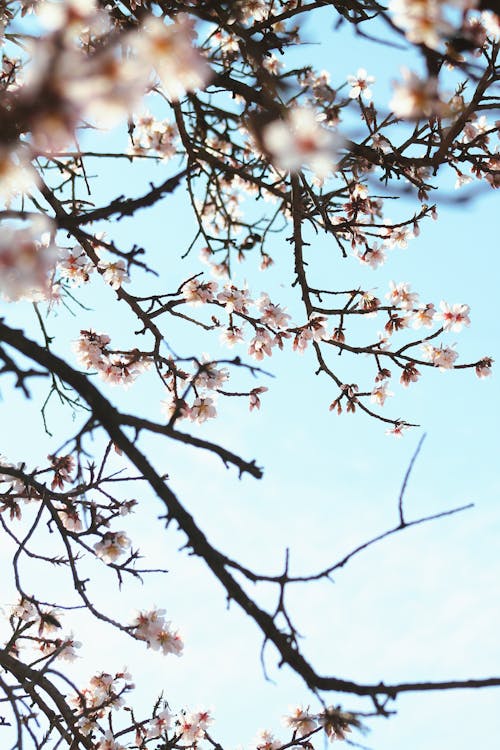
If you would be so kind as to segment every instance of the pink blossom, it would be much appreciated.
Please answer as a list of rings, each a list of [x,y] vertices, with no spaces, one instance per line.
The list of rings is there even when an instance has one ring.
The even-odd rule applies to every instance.
[[[83,250],[81,246],[77,245],[70,250],[62,251],[62,253],[57,265],[58,270],[63,277],[69,280],[75,286],[89,281],[90,274],[94,271],[94,266]]]
[[[80,517],[76,508],[68,504],[68,505],[58,511],[58,515],[64,527],[68,530],[73,532],[77,532],[81,531],[83,527]]]
[[[380,406],[384,405],[386,398],[394,395],[392,392],[388,391],[388,387],[386,382],[384,382],[376,385],[371,393],[371,401],[375,403]]]
[[[249,297],[248,289],[239,289],[231,284],[226,284],[222,292],[220,292],[217,296],[218,301],[223,304],[228,312],[234,312],[248,314],[248,306],[252,301]]]
[[[137,360],[132,352],[130,356],[126,355],[112,355],[98,367],[100,377],[104,380],[112,385],[119,385],[126,388],[130,386],[143,371],[149,367],[150,363],[148,360],[137,358]]]
[[[475,367],[476,374],[478,378],[482,378],[491,376],[492,370],[492,364],[493,360],[488,356],[477,363]]]
[[[214,276],[220,278],[227,278],[229,275],[229,269],[227,263],[222,262],[220,263],[211,265],[211,270]]]
[[[354,99],[363,96],[369,101],[372,97],[372,92],[369,86],[376,81],[373,76],[369,76],[364,68],[359,68],[356,75],[348,75],[347,80],[351,88],[349,93],[349,97]]]
[[[177,656],[181,655],[184,645],[182,640],[178,632],[171,629],[169,622],[164,622],[151,623],[147,639],[149,647],[156,651],[161,651],[164,655],[173,654]]]
[[[366,291],[361,294],[359,300],[359,306],[364,310],[369,312],[369,316],[368,314],[367,317],[371,317],[376,315],[376,312],[381,303],[379,299],[374,295],[370,292]]]
[[[81,642],[74,640],[73,634],[72,634],[61,640],[58,639],[55,644],[58,650],[58,657],[66,661],[71,662],[75,661],[78,658],[77,649],[81,648]]]
[[[159,737],[172,727],[173,716],[168,709],[164,709],[157,714],[148,724],[147,735],[148,738],[155,738]]]
[[[457,170],[456,174],[457,178],[454,187],[456,188],[454,189],[459,189],[463,186],[472,182],[472,177],[461,172]]]
[[[229,378],[229,371],[225,368],[217,369],[214,363],[206,360],[202,362],[200,370],[195,379],[193,379],[198,389],[211,390],[218,390]]]
[[[414,233],[408,226],[400,226],[385,230],[385,242],[390,248],[394,248],[396,246],[400,248],[406,248],[408,244],[408,240],[414,238]]]
[[[11,616],[15,617],[24,622],[35,621],[38,617],[38,612],[34,604],[30,601],[22,597],[18,604],[14,605],[11,610]]]
[[[401,384],[405,387],[408,387],[412,383],[417,382],[420,375],[420,371],[418,370],[413,362],[410,362],[405,365],[402,373],[400,379]]]
[[[191,410],[185,400],[179,399],[171,398],[160,401],[161,409],[169,421],[175,414],[175,419],[185,419],[190,417]]]
[[[221,334],[220,339],[222,343],[228,345],[226,346],[232,347],[236,344],[244,340],[243,332],[242,328],[236,326],[232,326],[228,328]]]
[[[393,281],[389,281],[390,291],[385,295],[392,305],[400,307],[405,310],[412,310],[418,299],[418,294],[410,292],[410,284],[403,282],[397,284]]]
[[[184,741],[191,743],[195,743],[204,738],[206,729],[213,721],[208,711],[196,711],[198,712],[186,713],[179,718],[178,723],[178,730],[181,734]]]
[[[457,332],[461,331],[462,327],[471,325],[468,315],[470,309],[468,305],[464,304],[454,304],[450,306],[445,302],[441,300],[440,307],[442,312],[437,314],[436,318],[443,321],[442,325],[444,330]]]
[[[269,54],[271,55],[265,57],[263,61],[263,65],[266,70],[270,73],[274,75],[278,75],[283,67],[283,63],[273,54]]]
[[[124,532],[120,531],[121,532],[106,532],[103,536],[101,540],[94,545],[94,549],[98,557],[107,563],[115,563],[118,558],[129,548],[131,543],[130,540]]]
[[[416,44],[424,44],[433,49],[438,49],[444,35],[451,36],[454,30],[452,25],[443,16],[441,7],[443,3],[432,0],[421,0],[417,2],[410,0],[392,0],[389,7],[396,14],[394,18],[395,23],[405,30],[408,40]]]
[[[251,411],[254,409],[260,409],[261,402],[259,396],[263,393],[268,391],[268,388],[263,386],[252,389],[250,393],[250,399],[249,410]]]
[[[283,743],[280,741],[274,738],[274,735],[270,731],[266,730],[261,730],[258,735],[255,741],[256,750],[277,750],[282,747]]]
[[[403,437],[404,431],[409,428],[407,424],[403,422],[396,422],[396,424],[391,428],[386,429],[386,434],[399,438]]]
[[[112,732],[109,729],[98,741],[96,746],[96,750],[125,750],[125,748],[122,744],[115,740]]]
[[[208,419],[215,418],[217,414],[214,399],[207,397],[202,398],[198,397],[195,400],[190,410],[189,417],[193,422],[195,421],[201,424]]]
[[[127,274],[125,262],[123,260],[119,260],[112,262],[107,262],[100,260],[97,267],[101,270],[104,281],[116,290],[120,288],[122,284],[131,281]]]
[[[346,739],[346,733],[351,732],[349,721],[352,721],[354,717],[350,714],[345,713],[332,706],[328,706],[318,717],[319,723],[324,729],[330,741]]]
[[[192,279],[182,286],[182,293],[186,301],[195,305],[205,304],[214,300],[214,297],[218,287],[217,282],[202,282],[196,279]]]
[[[442,345],[439,347],[435,347],[427,342],[426,344],[421,345],[425,356],[432,364],[440,369],[440,371],[445,371],[454,367],[454,363],[458,356],[458,353],[451,347],[446,347]]]
[[[434,115],[445,116],[447,108],[439,96],[437,78],[433,77],[421,79],[414,73],[404,68],[402,72],[405,83],[398,83],[394,84],[395,93],[389,105],[397,117],[411,119],[417,119],[423,116],[427,117]]]
[[[96,4],[93,0],[65,0],[65,2],[40,2],[37,14],[40,21],[45,28],[51,31],[61,30],[68,35],[77,35],[81,33],[85,27],[91,25],[95,27],[99,22],[102,27],[101,31],[107,30],[107,17],[105,13],[97,9]]]
[[[296,737],[304,737],[314,730],[317,726],[317,719],[313,716],[302,706],[297,706],[290,710],[290,714],[283,717],[283,723],[292,729]]]
[[[313,340],[313,334],[311,329],[307,327],[304,327],[296,334],[294,339],[293,346],[293,350],[303,354],[307,348],[310,341]]]
[[[428,327],[428,328],[432,327],[435,315],[435,309],[433,304],[430,303],[424,306],[415,311],[412,317],[412,327],[416,329],[420,328],[421,326]]]
[[[357,251],[355,254],[359,261],[366,265],[370,266],[373,270],[386,262],[386,255],[383,250],[383,248],[374,243],[372,247],[367,249],[363,252]]]
[[[264,0],[241,0],[237,4],[239,13],[240,13],[243,21],[248,22],[254,21],[256,22],[263,21],[270,13],[269,3]]]
[[[326,327],[327,318],[319,313],[313,313],[310,315],[308,327],[311,330],[314,341],[319,342],[325,339],[328,339],[328,333]]]
[[[261,313],[261,322],[269,327],[274,328],[282,329],[288,326],[290,319],[290,315],[286,313],[284,309],[270,301],[269,295],[263,293],[260,299],[258,300],[257,305]]]
[[[50,286],[50,277],[54,270],[57,261],[58,249],[51,243],[49,235],[41,235],[52,227],[51,223],[41,217],[39,222],[35,222],[24,228],[3,227],[0,236],[0,292],[7,300],[14,301],[22,299],[36,300],[45,298],[49,294]]]
[[[159,121],[147,112],[137,118],[134,134],[134,141],[128,153],[137,154],[151,152],[155,152],[165,160],[171,158],[176,154],[177,148],[178,131],[175,125],[167,120]]]
[[[9,202],[11,198],[32,188],[38,184],[38,176],[30,164],[32,155],[28,144],[19,144],[11,147],[0,146],[0,201],[4,201]]]
[[[137,52],[139,64],[151,65],[155,67],[164,89],[168,97],[174,100],[180,99],[185,93],[205,86],[212,74],[206,59],[195,45],[196,34],[194,30],[194,22],[185,14],[178,14],[174,23],[166,25],[162,19],[150,15],[139,32],[130,35],[130,40]]]
[[[257,328],[255,336],[251,341],[248,353],[260,362],[264,357],[264,355],[271,356],[272,354],[272,350],[273,342],[269,333],[264,328]]]
[[[89,369],[93,367],[99,369],[103,363],[103,352],[110,342],[110,338],[107,334],[101,333],[97,333],[91,329],[80,331],[80,339],[74,343],[73,348],[78,359],[82,365]]]
[[[318,175],[325,177],[333,170],[336,157],[338,140],[334,133],[321,126],[318,122],[314,111],[306,108],[295,108],[288,112],[287,120],[277,120],[266,126],[263,135],[264,143],[278,169],[294,172],[298,171],[305,165],[309,167]]]
[[[171,623],[165,620],[165,610],[161,609],[154,609],[148,612],[139,612],[131,626],[135,629],[135,636],[140,640],[144,640],[154,650],[161,650],[165,655],[171,653],[180,656],[183,649],[183,642],[178,632],[171,627]]]

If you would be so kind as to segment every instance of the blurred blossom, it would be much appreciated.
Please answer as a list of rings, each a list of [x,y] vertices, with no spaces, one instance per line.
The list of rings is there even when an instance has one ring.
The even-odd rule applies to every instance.
[[[325,177],[334,170],[338,146],[338,137],[331,131],[320,125],[313,110],[306,108],[295,108],[289,111],[285,120],[276,120],[265,127],[263,134],[263,142],[277,168],[297,173],[304,165],[308,167],[319,176]]]
[[[131,34],[129,39],[133,46],[138,58],[136,65],[139,69],[142,65],[155,67],[164,90],[168,97],[174,100],[178,100],[188,91],[193,91],[206,85],[211,77],[211,70],[205,57],[195,45],[196,34],[193,20],[184,14],[179,14],[174,23],[167,25],[160,19],[152,16],[148,18],[140,30]]]
[[[39,179],[37,174],[31,165],[31,160],[32,156],[28,144],[17,143],[14,147],[9,147],[0,145],[0,203],[2,200],[7,203],[14,197],[37,185]]]
[[[396,116],[401,118],[414,119],[435,115],[441,117],[446,115],[449,108],[439,97],[437,78],[433,77],[421,79],[414,73],[404,68],[402,72],[404,81],[400,83],[394,83],[394,95],[389,105]]]
[[[35,301],[50,296],[51,279],[58,257],[58,250],[51,240],[48,232],[52,227],[51,221],[41,216],[26,227],[20,228],[9,226],[4,226],[0,235],[0,293],[6,300],[13,301],[24,299]]]

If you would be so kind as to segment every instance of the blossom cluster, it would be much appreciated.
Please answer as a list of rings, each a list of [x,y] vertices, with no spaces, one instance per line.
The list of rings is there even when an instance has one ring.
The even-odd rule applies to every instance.
[[[5,471],[0,470],[0,513],[4,513],[8,512],[10,520],[19,520],[23,517],[20,502],[21,500],[25,504],[38,501],[42,498],[36,489],[27,486],[23,480],[8,473],[9,468],[18,471],[22,471],[24,466],[22,462],[13,463],[6,457],[0,454],[0,465]]]
[[[292,350],[303,354],[309,346],[329,346],[342,350],[346,346],[346,334],[349,316],[372,318],[387,317],[375,343],[357,349],[376,356],[377,368],[374,387],[369,392],[361,393],[358,385],[343,386],[341,394],[329,407],[342,412],[341,402],[346,399],[348,412],[354,412],[361,398],[370,397],[370,401],[381,408],[393,393],[387,388],[392,369],[379,363],[383,359],[400,369],[400,383],[406,387],[420,379],[421,367],[432,365],[442,370],[453,368],[458,355],[453,346],[428,344],[426,338],[418,338],[400,352],[400,344],[392,346],[391,338],[400,331],[411,329],[434,328],[433,338],[439,334],[457,333],[470,324],[469,306],[461,303],[451,305],[442,300],[438,309],[430,302],[423,304],[407,282],[390,282],[385,303],[370,292],[360,290],[348,292],[349,304],[334,310],[318,307],[304,324],[294,324],[286,308],[272,301],[266,292],[254,300],[247,287],[228,282],[220,284],[197,275],[181,285],[175,305],[186,304],[194,308],[209,307],[223,309],[228,317],[227,324],[212,315],[213,327],[222,329],[221,342],[230,347],[246,343],[248,353],[257,363],[272,355],[275,346],[282,350],[289,339]],[[202,423],[217,416],[217,399],[219,394],[232,395],[225,386],[230,376],[229,370],[204,355],[201,361],[195,360],[195,371],[191,374],[178,368],[173,359],[168,360],[166,374],[162,377],[170,395],[162,403],[162,408],[170,422],[182,419]],[[383,227],[386,247],[405,246],[411,237],[418,233],[415,227],[412,232],[406,227]],[[362,211],[370,201],[362,189],[354,188],[347,211]],[[260,395],[268,389],[260,386],[245,393],[239,392],[233,395],[247,395],[250,399],[250,410],[260,407]],[[475,364],[478,377],[485,377],[490,373],[492,360],[486,356]],[[422,343],[420,356],[416,349]],[[330,329],[331,318],[336,319]]]
[[[308,739],[307,746],[313,747],[310,740],[319,730],[323,730],[330,741],[346,739],[346,734],[351,732],[351,725],[358,727],[359,723],[353,714],[345,712],[333,706],[328,707],[318,714],[311,713],[309,707],[299,706],[291,708],[290,713],[283,717],[283,724],[293,731],[293,738],[300,742]],[[272,732],[264,730],[259,733],[255,742],[256,750],[280,750],[285,743],[275,738]]]
[[[175,713],[161,703],[155,709],[151,718],[135,725],[135,745],[142,748],[150,740],[161,738],[175,742],[177,747],[198,747],[200,742],[207,738],[207,730],[213,722],[211,711],[204,709],[192,711],[183,709]],[[329,706],[319,713],[311,713],[308,707],[298,706],[291,709],[291,713],[283,717],[283,724],[293,732],[292,738],[299,743],[307,740],[307,747],[313,748],[311,738],[322,730],[331,742],[337,740],[346,740],[353,727],[360,727],[360,722],[354,714],[343,711],[339,707]],[[119,690],[109,688],[126,679],[131,679],[127,673],[114,676],[105,673],[95,676],[91,682],[91,688],[82,692],[87,702],[86,717],[79,720],[83,733],[87,734],[98,729],[96,719],[101,717],[111,709],[115,710],[124,705]],[[279,750],[287,746],[287,742],[277,739],[270,730],[261,730],[252,744],[253,750]],[[123,747],[110,730],[102,733],[97,746],[100,750],[119,750]],[[134,686],[127,685],[128,690]]]
[[[76,714],[76,723],[78,730],[82,735],[87,736],[99,730],[98,720],[102,719],[108,716],[112,710],[118,710],[125,705],[124,695],[134,687],[129,673],[126,670],[112,674],[105,672],[96,673],[91,679],[88,686],[80,690],[72,699]],[[113,734],[109,731],[98,744],[98,748],[114,748],[118,746],[114,741]],[[107,739],[111,744],[103,744]]]
[[[144,112],[137,117],[134,123],[134,129],[132,138],[132,142],[129,152],[134,155],[147,154],[156,154],[166,161],[176,155],[177,149],[178,131],[174,124],[166,120],[160,121],[148,112]]]
[[[80,337],[75,343],[73,348],[80,363],[87,369],[95,369],[103,380],[113,385],[121,385],[126,387],[132,384],[139,375],[150,367],[151,362],[149,358],[144,356],[137,350],[123,354],[111,351],[108,347],[111,340],[107,334],[96,332],[92,330],[81,330]]]
[[[41,216],[34,221],[23,227],[11,225],[3,228],[0,239],[0,295],[9,302],[24,300],[35,302],[46,301],[52,305],[60,301],[64,283],[68,282],[72,287],[88,282],[93,272],[97,269],[106,283],[116,290],[129,280],[125,262],[120,259],[112,261],[98,260],[95,266],[79,244],[70,249],[58,246],[54,241],[55,227],[50,220]]]
[[[127,708],[126,697],[134,688],[130,673],[124,669],[113,674],[105,671],[100,671],[92,676],[87,686],[79,689],[77,694],[70,698],[75,716],[76,728],[80,734],[93,739],[100,750],[119,750],[124,748],[111,728],[104,730],[102,724],[113,713]],[[16,655],[21,641],[26,641],[25,630],[37,627],[37,637],[27,641],[38,648],[44,659],[53,656],[68,660],[76,659],[76,650],[82,645],[71,636],[59,638],[49,636],[61,628],[61,613],[53,609],[42,608],[34,601],[22,597],[11,609],[10,618],[16,633]],[[136,747],[142,747],[151,740],[170,736],[176,738],[179,747],[195,747],[206,738],[207,729],[214,722],[210,711],[205,709],[191,710],[183,709],[176,713],[172,712],[169,707],[158,702],[153,711],[151,718],[134,724]],[[331,706],[316,714],[300,705],[292,709],[283,719],[284,726],[292,730],[294,740],[308,739],[322,729],[330,740],[344,740],[353,727],[359,724],[355,716]],[[165,620],[165,610],[140,611],[131,626],[134,636],[140,640],[145,640],[151,648],[178,655],[182,652],[183,644],[179,636]],[[254,744],[255,750],[279,750],[285,743],[275,738],[269,730],[260,731]]]
[[[74,485],[77,479],[72,475],[75,468],[75,461],[72,455],[49,455],[50,468],[42,470],[35,470],[33,474],[40,477],[48,471],[53,472],[50,488],[46,493],[32,486],[24,472],[24,463],[15,464],[0,455],[0,513],[8,512],[11,520],[21,521],[22,515],[20,503],[40,503],[44,497],[46,503],[50,501],[53,517],[57,517],[62,535],[68,532],[73,540],[79,540],[88,535],[98,535],[98,540],[92,545],[95,556],[107,563],[116,564],[118,559],[131,547],[131,542],[125,531],[112,531],[108,528],[115,517],[128,515],[136,504],[135,500],[114,500],[110,495],[108,504],[97,504],[82,492],[82,484],[75,488],[75,497],[72,497],[72,490],[66,491],[66,484]],[[9,467],[22,473],[24,478],[18,478],[8,473]],[[91,512],[90,523],[83,525],[82,516],[87,516],[90,508]],[[130,561],[120,563],[122,568],[135,557],[131,554]],[[34,611],[32,606],[25,602],[30,613]],[[56,491],[54,497],[50,499],[50,491]],[[84,548],[89,551],[89,547]]]
[[[171,623],[165,620],[165,610],[161,609],[154,609],[152,610],[138,613],[132,625],[133,631],[135,637],[146,642],[149,647],[156,651],[160,651],[165,655],[170,653],[180,656],[183,650],[184,645],[181,637],[177,631],[171,627]]]
[[[115,532],[108,531],[104,533],[100,540],[94,544],[94,549],[98,557],[107,563],[115,563],[118,558],[130,547],[131,543],[129,538],[123,531]]]
[[[155,85],[153,70],[157,74],[164,91],[169,98],[176,100],[186,92],[205,85],[210,78],[210,67],[195,43],[196,35],[192,19],[182,13],[170,25],[153,16],[146,16],[138,29],[115,36],[110,33],[112,22],[107,10],[99,7],[93,0],[83,3],[75,0],[65,3],[41,3],[32,6],[46,32],[32,39],[30,47],[31,59],[23,85],[9,85],[9,95],[26,114],[22,131],[30,133],[30,144],[34,154],[55,152],[74,142],[79,124],[89,119],[102,125],[111,125],[127,116],[141,101],[144,95]],[[91,34],[101,42],[94,52],[84,41]]]
[[[391,0],[389,7],[394,15],[394,22],[404,30],[409,41],[418,44],[424,44],[433,49],[439,49],[443,43],[443,39],[452,37],[461,30],[452,20],[450,11],[454,8],[458,8],[461,12],[463,18],[468,11],[476,9],[479,5],[479,0],[454,0],[447,2],[440,0],[419,0],[419,2],[411,2],[411,0]]]
[[[45,354],[36,365],[47,372],[54,332],[44,316],[92,297],[78,289],[99,276],[137,325],[129,330],[123,349],[112,348],[110,334],[83,326],[74,348],[79,366],[110,384],[128,387],[149,368],[165,398],[161,405],[165,420],[115,412],[131,441],[148,433],[199,446],[256,475],[261,470],[222,447],[174,428],[178,419],[202,425],[217,416],[219,398],[244,397],[255,411],[268,388],[258,385],[268,358],[285,348],[315,359],[314,368],[333,383],[332,413],[362,411],[390,425],[388,432],[400,437],[409,424],[379,414],[392,395],[391,378],[412,389],[426,367],[443,371],[470,366],[481,379],[491,374],[491,357],[460,365],[453,337],[471,324],[468,304],[423,301],[407,281],[390,281],[388,290],[369,289],[361,280],[415,240],[427,218],[438,218],[429,198],[446,170],[460,188],[476,179],[500,188],[499,123],[496,119],[500,17],[478,0],[391,0],[388,10],[372,3],[329,4],[341,23],[365,32],[372,4],[397,38],[423,56],[420,72],[404,69],[396,77],[390,102],[380,99],[386,88],[359,61],[345,78],[297,60],[288,50],[306,40],[300,29],[306,14],[325,4],[295,0],[248,0],[151,4],[145,0],[108,4],[94,0],[15,0],[0,4],[0,202],[0,296],[9,302],[33,301]],[[55,720],[52,708],[60,675],[48,668],[54,659],[75,659],[80,643],[62,630],[62,611],[75,605],[26,594],[25,567],[70,570],[77,602],[157,653],[182,655],[183,639],[161,608],[140,610],[128,625],[98,610],[86,587],[88,559],[108,578],[141,577],[136,551],[123,520],[137,502],[115,496],[116,482],[146,480],[159,489],[138,461],[139,477],[115,471],[116,435],[102,410],[98,419],[93,413],[43,468],[31,471],[0,457],[0,511],[2,525],[19,549],[14,560],[14,580],[21,598],[7,613],[11,631],[4,652],[20,660],[29,647],[29,668],[54,681],[49,706],[17,689],[26,681],[6,668],[7,680],[17,679],[11,706],[21,734],[30,733],[35,744],[86,746],[101,750],[156,747],[195,748],[204,741],[219,746],[208,734],[213,717],[205,710],[172,712],[161,698],[143,722],[124,701],[133,684],[129,673],[99,671]],[[317,713],[296,705],[284,719],[291,738],[283,742],[265,729],[254,743],[253,750],[281,750],[295,745],[312,750],[311,735],[341,741],[358,723],[355,715],[325,705]],[[183,188],[193,210],[193,235],[178,249],[177,232],[141,232],[131,250],[127,221],[156,207]],[[252,261],[264,272],[290,249],[291,290],[254,294],[235,272],[235,262]],[[168,319],[245,353],[224,360],[184,349],[192,339],[164,320]],[[159,275],[166,251],[189,257],[192,276],[178,287]],[[338,290],[326,274],[336,252],[360,276]],[[1,347],[1,371],[15,375],[21,388],[37,373]],[[120,164],[133,178],[116,188],[120,178],[95,186],[104,164]],[[76,409],[73,391],[65,389],[64,369],[55,367],[49,388]],[[401,219],[390,220],[386,207],[404,191],[415,196],[416,207],[408,211],[400,200]],[[368,387],[352,382],[349,361],[365,354]],[[213,278],[197,272],[195,253],[199,246]],[[291,640],[278,639],[284,662],[295,633],[289,622]],[[97,462],[95,448],[107,429],[110,439]],[[156,255],[142,246],[150,233],[158,246]],[[117,126],[117,136],[102,140],[100,129]],[[8,313],[24,315],[31,307],[11,304]],[[53,546],[45,556],[40,550],[49,532]],[[140,331],[140,350],[130,337],[132,329]],[[275,238],[286,231],[285,253]],[[275,288],[286,290],[284,272]],[[326,254],[319,238],[330,239]],[[240,387],[246,376],[260,378]]]
[[[78,657],[77,650],[82,646],[81,642],[75,640],[73,634],[62,636],[56,635],[62,627],[62,614],[54,608],[41,607],[36,601],[21,596],[18,602],[10,608],[10,622],[16,636],[15,641],[10,647],[12,652],[19,656],[20,648],[28,646],[44,658],[55,658],[70,662],[74,661]],[[36,635],[32,634],[36,630]]]
[[[229,316],[229,324],[221,336],[222,341],[230,347],[245,340],[244,327],[247,323],[253,327],[253,336],[249,341],[248,353],[259,362],[266,356],[271,356],[275,345],[282,349],[285,339],[293,338],[293,350],[303,353],[310,342],[333,344],[341,348],[345,340],[344,328],[327,329],[329,314],[313,313],[305,325],[297,326],[290,325],[290,315],[279,305],[272,302],[267,294],[263,294],[257,301],[252,301],[246,288],[240,289],[233,284],[225,284],[221,292],[216,282],[193,278],[182,289],[184,300],[193,305],[210,304],[225,308]],[[391,351],[389,339],[395,333],[410,326],[415,329],[441,327],[441,332],[457,332],[470,324],[469,306],[465,304],[449,304],[441,300],[439,312],[432,303],[420,304],[417,293],[412,292],[409,283],[390,281],[390,291],[385,295],[389,305],[384,306],[380,300],[372,295],[361,293],[350,311],[340,310],[334,314],[346,318],[350,312],[362,312],[371,317],[380,312],[386,314],[388,318],[376,346],[379,356],[389,356]],[[441,369],[450,369],[458,354],[448,347],[438,348],[425,344],[423,350],[426,359]],[[412,361],[402,363],[403,370],[401,381],[404,386],[415,381],[419,374]],[[372,400],[382,407],[388,393],[380,383],[372,393]],[[406,244],[407,234],[402,233],[399,237],[390,234],[388,242]],[[250,315],[250,308],[253,304],[258,310],[258,315]],[[221,383],[213,377],[212,388],[217,388]],[[239,317],[243,320],[242,325],[237,325],[234,320]],[[486,368],[482,368],[480,375],[484,376]],[[189,416],[186,410],[180,416]]]

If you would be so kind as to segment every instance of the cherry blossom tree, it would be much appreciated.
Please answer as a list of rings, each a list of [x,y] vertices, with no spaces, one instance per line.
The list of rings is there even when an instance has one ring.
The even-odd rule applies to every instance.
[[[203,561],[228,596],[259,627],[264,645],[273,644],[280,661],[303,679],[318,707],[297,706],[286,719],[288,738],[282,742],[266,731],[255,741],[257,750],[312,747],[318,736],[349,741],[371,716],[386,716],[401,693],[500,686],[500,678],[369,684],[325,674],[306,659],[284,596],[296,583],[328,579],[349,560],[383,538],[463,509],[457,508],[408,521],[404,506],[405,481],[398,503],[398,523],[313,575],[292,575],[287,562],[281,575],[256,572],[216,547],[148,456],[147,441],[173,442],[214,454],[231,470],[260,480],[263,472],[257,462],[203,436],[207,421],[224,418],[225,403],[240,398],[245,413],[263,408],[272,396],[267,371],[283,349],[310,355],[315,372],[330,382],[332,420],[343,412],[380,422],[381,430],[398,437],[415,425],[389,411],[390,389],[409,388],[428,371],[465,369],[483,379],[491,374],[492,358],[484,351],[464,363],[449,338],[470,324],[468,303],[422,299],[408,281],[394,280],[380,297],[358,283],[354,265],[350,288],[337,288],[324,272],[325,259],[314,238],[327,237],[330,263],[355,262],[375,270],[416,239],[427,222],[438,219],[432,193],[445,190],[450,177],[463,192],[476,182],[485,191],[500,187],[498,56],[500,31],[499,3],[476,0],[392,0],[388,7],[373,0],[241,0],[237,2],[150,0],[5,0],[0,3],[2,52],[0,115],[0,295],[0,355],[2,383],[33,399],[33,428],[50,433],[55,408],[68,414],[57,448],[40,468],[26,455],[19,464],[7,455],[0,459],[0,520],[3,537],[16,548],[10,573],[18,596],[4,611],[8,637],[0,652],[0,731],[14,730],[14,747],[91,749],[219,747],[209,711],[184,708],[175,713],[161,697],[145,717],[134,712],[131,675],[101,671],[86,685],[75,684],[70,667],[81,637],[65,632],[65,611],[75,606],[169,659],[183,654],[184,642],[163,608],[140,609],[131,621],[96,606],[87,584],[105,566],[121,585],[154,572],[141,564],[129,517],[142,512],[141,502],[130,497],[132,483],[150,487],[162,509],[162,522],[177,526],[186,549]],[[348,28],[366,42],[366,61],[344,81],[310,63],[303,25],[324,8],[330,12],[329,36]],[[139,221],[156,207],[183,197],[190,207],[193,233],[187,246],[170,250],[168,263],[154,247],[127,244],[120,232],[121,222]],[[375,77],[368,70],[372,46],[404,48],[411,64],[398,74],[390,101],[377,98]],[[134,182],[102,199],[101,179],[123,160],[139,175],[160,164],[162,177],[138,194]],[[259,291],[240,281],[239,268],[261,267],[263,287],[270,266],[293,265],[293,282],[290,289]],[[101,331],[83,327],[73,342],[57,330],[63,317],[78,314],[94,289],[103,320]],[[50,571],[54,565],[66,574],[66,592],[53,601],[42,580],[35,583],[24,574],[34,564]],[[156,393],[156,417],[129,410],[122,390]],[[273,587],[276,607],[267,611],[251,593],[256,583]],[[385,212],[391,198],[405,194],[407,214],[394,221]],[[127,319],[118,341],[105,321]],[[275,237],[284,236],[288,254],[275,253]],[[349,708],[351,697],[366,699],[365,710]],[[168,228],[168,245],[176,245],[176,227]],[[362,372],[354,365],[364,355]]]

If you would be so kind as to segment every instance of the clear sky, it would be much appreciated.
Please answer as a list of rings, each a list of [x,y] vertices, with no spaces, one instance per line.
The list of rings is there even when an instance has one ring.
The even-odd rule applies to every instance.
[[[176,444],[143,441],[142,445],[158,469],[169,474],[171,486],[216,546],[259,571],[280,572],[286,547],[290,548],[293,573],[316,571],[397,522],[397,501],[403,475],[424,430],[427,436],[412,475],[405,500],[409,519],[474,502],[473,510],[401,533],[363,553],[336,576],[335,584],[299,585],[289,594],[290,611],[303,638],[304,652],[319,672],[360,681],[401,681],[494,676],[500,674],[499,624],[500,536],[498,449],[499,393],[498,376],[479,381],[472,371],[428,372],[407,391],[396,385],[387,412],[422,425],[398,440],[385,435],[383,425],[360,414],[335,416],[327,408],[335,394],[326,379],[315,376],[312,354],[275,353],[263,365],[275,376],[259,383],[269,387],[260,412],[247,413],[247,401],[227,400],[220,407],[221,418],[197,428],[197,432],[264,466],[264,478],[258,481],[225,469],[217,458]],[[198,561],[177,550],[185,540],[171,528],[167,533],[156,519],[162,509],[154,497],[134,487],[140,506],[129,527],[149,564],[167,567],[169,575],[149,577],[144,587],[131,583],[117,596],[107,575],[97,576],[95,598],[125,617],[137,607],[162,606],[185,636],[185,656],[164,658],[81,616],[71,624],[84,645],[74,673],[83,679],[95,668],[111,670],[128,666],[137,684],[136,701],[145,707],[162,689],[173,708],[207,706],[215,710],[214,736],[226,748],[249,746],[258,729],[268,728],[287,739],[279,720],[291,705],[302,702],[317,710],[319,705],[289,669],[278,670],[272,647],[265,654],[271,682],[264,679],[259,658],[261,634],[233,604],[227,611],[222,589]],[[473,200],[458,204],[454,198],[438,203],[439,222],[424,221],[421,235],[405,250],[392,250],[387,265],[376,271],[362,268],[354,257],[341,261],[322,236],[314,240],[314,252],[325,253],[324,273],[334,273],[340,289],[345,280],[385,292],[389,280],[409,281],[425,301],[467,302],[471,307],[471,327],[449,339],[457,342],[461,362],[488,354],[500,362],[496,301],[500,271],[498,251],[498,195],[485,189]],[[497,749],[500,726],[500,689],[402,697],[397,703],[398,717],[370,721],[371,734],[353,740],[381,750]],[[134,241],[151,248],[170,290],[196,269],[196,257],[177,263],[194,229],[181,189],[174,198],[113,227],[112,237],[129,245]],[[403,53],[345,35],[328,36],[316,23],[310,40],[326,37],[324,47],[308,46],[298,51],[340,80],[362,65],[377,78],[374,94],[385,98],[401,64],[410,63]],[[59,444],[71,414],[54,408],[49,412],[54,438],[42,438],[38,406],[11,392],[5,380],[1,382],[0,452],[34,466]],[[113,302],[114,293],[98,280],[77,295],[88,309],[60,310],[48,320],[49,332],[57,332],[56,350],[71,358],[69,345],[81,328],[93,327],[125,340],[129,324]],[[254,293],[270,289],[293,310],[297,304],[290,286],[293,269],[285,234],[275,238],[275,266],[263,275],[249,262],[237,269],[239,283],[246,279]],[[122,193],[134,175],[133,191],[140,195],[148,182],[164,179],[165,166],[132,167],[114,161],[96,188],[97,204]],[[159,392],[139,382],[125,393],[110,391],[113,400],[138,413],[158,414]],[[199,344],[186,327],[170,325],[175,351],[190,355],[195,344],[215,357],[218,352],[217,335]],[[27,304],[0,303],[0,313],[11,326],[26,323],[34,333],[33,315]],[[361,705],[353,699],[337,695],[324,698],[349,710]],[[272,606],[273,593],[263,588],[258,599]],[[11,549],[1,546],[1,566],[7,566]],[[131,290],[143,289],[140,275],[132,279]],[[54,576],[52,598],[56,598],[61,576]],[[33,388],[35,399],[43,398],[44,386]],[[8,589],[0,601],[7,606],[11,594]]]

